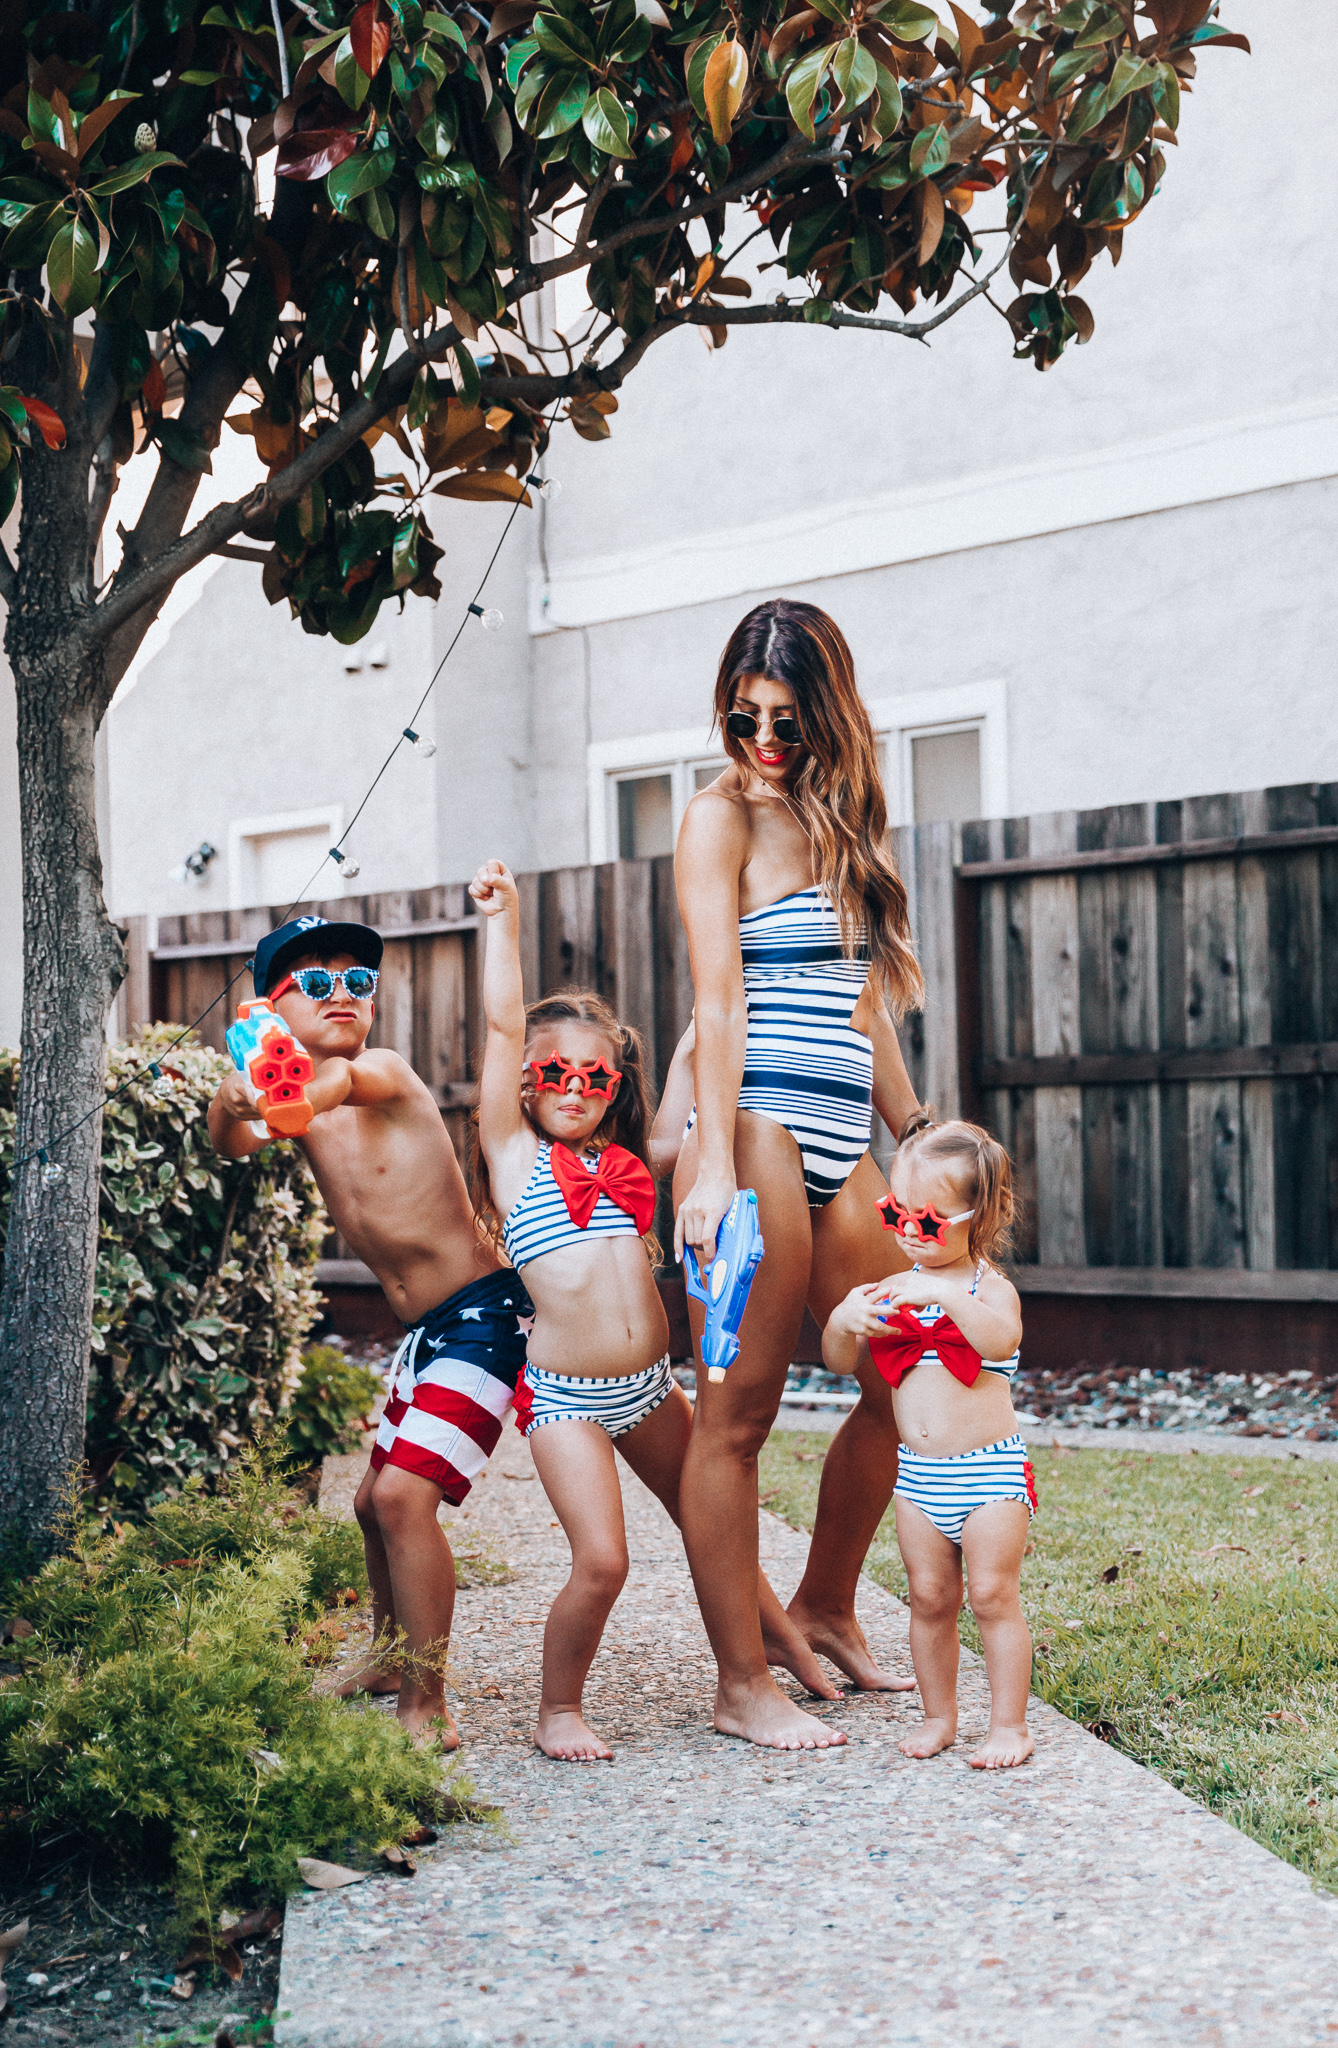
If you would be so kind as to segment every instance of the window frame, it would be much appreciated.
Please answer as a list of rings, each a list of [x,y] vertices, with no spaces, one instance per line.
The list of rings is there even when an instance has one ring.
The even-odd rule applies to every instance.
[[[293,811],[232,820],[228,829],[228,904],[233,909],[261,907],[266,901],[252,893],[258,868],[251,842],[287,832],[312,831],[319,827],[328,833],[328,845],[339,846],[344,828],[344,805],[336,803]],[[341,896],[350,892],[341,872],[330,863],[330,875],[321,874],[318,899]]]
[[[981,815],[987,818],[1008,816],[1008,739],[1006,682],[997,678],[866,699],[866,706],[883,755],[889,822],[894,827],[915,823],[911,741],[954,731],[977,730],[980,735]],[[666,773],[671,777],[674,835],[692,794],[694,770],[724,757],[719,740],[712,747],[712,726],[696,726],[588,743],[586,751],[588,858],[593,866],[618,859],[619,843],[617,786],[621,780]]]

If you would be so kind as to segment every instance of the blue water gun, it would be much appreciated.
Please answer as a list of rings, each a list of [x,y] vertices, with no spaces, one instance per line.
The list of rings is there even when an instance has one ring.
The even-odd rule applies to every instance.
[[[240,1003],[237,1021],[226,1031],[226,1043],[235,1067],[243,1074],[262,1120],[254,1125],[258,1135],[295,1137],[304,1134],[315,1114],[306,1094],[306,1086],[314,1077],[314,1063],[266,997]]]
[[[706,1319],[701,1348],[709,1382],[720,1383],[739,1353],[738,1333],[747,1305],[754,1276],[764,1254],[756,1194],[752,1189],[740,1189],[735,1196],[718,1229],[715,1255],[703,1280],[693,1250],[685,1246],[684,1271],[686,1292],[706,1306]]]

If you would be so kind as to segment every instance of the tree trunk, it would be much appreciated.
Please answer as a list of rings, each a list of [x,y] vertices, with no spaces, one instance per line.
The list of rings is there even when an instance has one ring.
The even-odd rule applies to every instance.
[[[24,998],[15,1157],[45,1147],[59,1180],[36,1159],[15,1176],[0,1302],[0,1529],[26,1540],[40,1559],[54,1549],[72,1477],[82,1464],[97,1235],[101,1125],[108,1009],[125,971],[123,942],[106,915],[96,828],[94,742],[107,697],[103,657],[76,632],[87,601],[87,454],[75,435],[59,455],[36,451],[25,459],[17,583],[5,634],[16,685],[24,899]]]

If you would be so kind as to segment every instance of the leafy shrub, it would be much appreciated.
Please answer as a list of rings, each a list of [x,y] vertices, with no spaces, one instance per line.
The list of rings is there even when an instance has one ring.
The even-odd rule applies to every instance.
[[[310,1663],[332,1648],[319,1611],[365,1581],[358,1529],[298,1505],[252,1451],[230,1470],[218,1495],[210,1496],[196,1475],[179,1495],[108,1536],[74,1529],[69,1549],[13,1594],[15,1609],[34,1629],[7,1648],[19,1672],[0,1693],[0,1811],[8,1809],[7,1827],[40,1840],[73,1831],[136,1869],[168,1875],[187,1926],[214,1926],[222,1905],[271,1899],[297,1882],[297,1855],[343,1859],[397,1838],[422,1806],[442,1811],[442,1759],[416,1749],[391,1716],[312,1694]],[[468,1788],[452,1778],[455,1802]]]
[[[225,1162],[214,1152],[205,1124],[207,1105],[228,1067],[223,1057],[191,1040],[166,1053],[172,1027],[157,1025],[110,1051],[109,1092],[132,1074],[144,1078],[107,1106],[103,1124],[100,1224],[86,1446],[94,1488],[121,1513],[177,1491],[192,1474],[215,1480],[241,1445],[278,1411],[299,1379],[302,1340],[320,1311],[313,1270],[327,1226],[321,1198],[301,1156],[287,1143],[274,1143],[246,1162]],[[7,1220],[13,1154],[18,1055],[0,1048],[0,1231]],[[165,1059],[166,1093],[160,1094],[147,1068],[152,1059]]]
[[[305,1352],[302,1371],[287,1412],[287,1433],[294,1464],[305,1468],[317,1464],[324,1456],[350,1452],[361,1446],[364,1434],[361,1422],[385,1387],[380,1375],[352,1359],[336,1345],[316,1345]]]

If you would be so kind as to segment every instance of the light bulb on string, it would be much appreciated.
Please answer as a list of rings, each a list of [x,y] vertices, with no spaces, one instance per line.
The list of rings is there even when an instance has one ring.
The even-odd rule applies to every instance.
[[[406,727],[403,731],[402,737],[409,741],[416,752],[424,759],[429,759],[434,756],[437,750],[437,742],[429,736],[417,733],[411,727]]]
[[[505,615],[498,609],[493,607],[485,608],[475,603],[471,603],[468,608],[469,612],[480,620],[485,630],[492,632],[499,632],[505,627]]]
[[[559,479],[549,477],[535,480],[539,494],[548,503],[554,502],[560,497],[563,486]]]
[[[174,1081],[172,1076],[164,1072],[156,1062],[151,1062],[148,1071],[152,1079],[152,1092],[160,1099],[170,1098],[174,1090]]]
[[[359,875],[361,871],[360,863],[355,859],[343,853],[340,848],[330,848],[330,857],[336,864],[343,878],[347,880],[353,879]]]
[[[39,1149],[38,1156],[41,1171],[40,1176],[44,1186],[51,1187],[60,1184],[65,1176],[65,1168],[60,1162],[50,1158],[45,1149]]]

